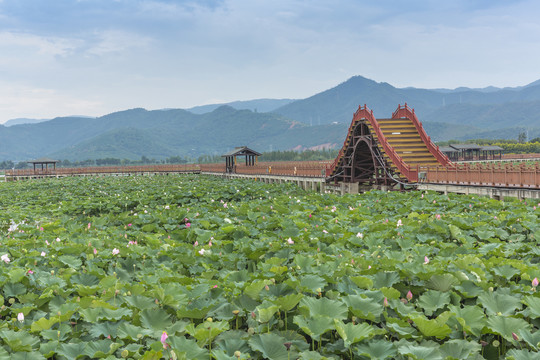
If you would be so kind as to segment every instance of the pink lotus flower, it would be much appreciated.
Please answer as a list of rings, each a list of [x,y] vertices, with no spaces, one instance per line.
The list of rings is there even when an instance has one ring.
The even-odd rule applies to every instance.
[[[27,274],[28,273],[30,275],[34,273],[32,270],[28,270]]]
[[[115,247],[112,251],[112,254],[115,255],[119,254],[120,250],[116,248]]]
[[[58,242],[62,241],[60,239],[60,238],[57,237],[56,240]]]
[[[219,285],[214,285],[213,287],[214,289],[219,287],[217,286]]]
[[[195,241],[193,245],[194,247],[195,245],[195,247],[199,245],[198,241]]]
[[[429,259],[426,255],[424,258],[424,264],[428,264],[429,263]]]
[[[439,220],[441,219],[441,215],[440,214],[436,214],[436,219]]]
[[[327,234],[328,232],[329,231],[323,230],[323,233]]]
[[[10,261],[8,254],[5,254],[1,256],[0,259],[6,263],[6,264],[10,263],[11,259]]]
[[[189,222],[185,224],[186,228],[190,228],[191,224]]]
[[[212,243],[211,239],[208,243],[208,246],[211,247],[212,247]]]
[[[538,278],[536,276],[532,281],[532,286],[535,288],[538,286],[539,282]]]
[[[87,226],[89,230],[91,227],[91,223],[87,223],[89,224]]]
[[[387,298],[386,297],[383,299],[383,303],[384,307],[388,307],[389,306]]]
[[[397,223],[397,227],[398,227],[402,226],[402,222],[400,218]]]
[[[163,345],[164,349],[165,349],[169,346],[166,342],[166,341],[168,337],[167,333],[164,331],[161,336],[161,339],[160,340]]]
[[[512,336],[514,340],[519,341],[519,338],[516,333],[512,332]]]
[[[411,293],[410,289],[406,295],[407,300],[410,300],[408,301],[412,300],[413,296],[412,291]]]
[[[224,203],[223,206],[225,208],[229,207],[228,206],[227,203]]]
[[[287,243],[292,245],[293,243],[294,245],[294,241],[290,238],[288,238],[287,241]]]
[[[308,214],[310,215],[307,217],[312,218],[312,214]]]
[[[201,255],[205,255],[203,254],[207,251],[203,248],[197,252]]]
[[[46,254],[43,250],[41,253],[42,258],[43,257],[47,256],[46,255]]]
[[[50,245],[51,244],[47,241],[49,240],[44,241],[46,242],[46,245]]]
[[[97,255],[97,250],[95,247],[93,250],[94,255]]]
[[[24,323],[24,315],[21,311],[20,313],[18,313],[17,317],[18,321],[22,323],[23,321]]]
[[[360,238],[361,239],[362,239],[364,235],[362,234],[364,233],[360,233],[360,232],[356,234],[356,237]]]
[[[130,223],[126,226],[131,227],[133,225]]]
[[[44,231],[44,228],[42,227],[40,227],[40,231]]]

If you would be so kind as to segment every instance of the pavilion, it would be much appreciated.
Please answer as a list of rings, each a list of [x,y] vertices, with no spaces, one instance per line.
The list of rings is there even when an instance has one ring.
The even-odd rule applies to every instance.
[[[253,166],[258,162],[258,157],[262,154],[251,149],[246,146],[241,146],[234,149],[222,155],[222,157],[225,157],[226,169],[226,173],[234,173],[237,165],[237,157],[245,157],[245,166]]]

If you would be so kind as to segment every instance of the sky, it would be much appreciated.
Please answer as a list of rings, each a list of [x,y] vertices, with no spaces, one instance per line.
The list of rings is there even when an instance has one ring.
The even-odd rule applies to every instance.
[[[376,0],[199,0],[0,0],[0,123],[16,118],[46,119],[72,115],[101,116],[112,112],[139,107],[148,109],[187,108],[199,105],[263,98],[305,98],[338,85],[353,76],[359,75],[398,87],[436,88],[521,86],[540,79],[540,20],[540,2],[536,0]]]

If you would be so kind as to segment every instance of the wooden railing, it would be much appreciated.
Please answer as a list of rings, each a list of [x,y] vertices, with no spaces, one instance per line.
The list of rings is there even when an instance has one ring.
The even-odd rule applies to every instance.
[[[166,165],[153,165],[131,166],[114,166],[92,167],[64,168],[49,169],[45,170],[39,169],[16,169],[6,170],[5,175],[8,176],[49,176],[58,175],[63,176],[89,174],[98,174],[102,173],[106,174],[115,173],[131,173],[154,172],[200,172],[200,166],[196,164],[168,164]]]
[[[365,117],[374,129],[377,136],[377,140],[379,144],[383,147],[385,153],[391,160],[401,174],[408,179],[409,182],[418,182],[418,173],[416,168],[412,168],[407,164],[403,160],[397,153],[392,146],[385,137],[383,132],[378,123],[373,115],[372,109],[370,114],[366,114]],[[367,111],[366,105],[364,105],[364,110],[360,107],[358,111]]]
[[[448,157],[440,151],[439,147],[432,142],[430,138],[425,131],[421,123],[418,119],[413,109],[409,107],[406,102],[403,106],[399,105],[392,115],[392,119],[405,118],[409,119],[414,125],[416,129],[422,140],[430,152],[437,160],[442,166],[450,166],[453,164]]]
[[[540,189],[540,166],[537,162],[535,165],[521,164],[491,164],[479,164],[475,165],[469,164],[456,164],[453,168],[443,167],[421,167],[419,171],[425,174],[421,182],[429,183],[459,185],[482,186],[505,187]]]
[[[234,173],[238,174],[261,175],[274,175],[287,176],[310,177],[325,177],[327,170],[331,165],[331,161],[283,161],[281,162],[260,162],[252,166],[247,166],[243,164],[238,164],[235,166]],[[200,168],[203,173],[205,172],[224,173],[225,171],[225,164],[200,164]]]

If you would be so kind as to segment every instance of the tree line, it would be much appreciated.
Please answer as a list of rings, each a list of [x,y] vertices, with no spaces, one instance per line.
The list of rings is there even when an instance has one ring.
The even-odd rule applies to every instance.
[[[220,163],[225,160],[220,155],[202,155],[197,158],[193,158],[177,156],[172,156],[161,160],[150,158],[143,156],[139,160],[122,159],[109,157],[96,159],[88,159],[79,161],[61,160],[57,163],[57,167],[81,167],[104,166],[121,166],[138,165],[161,164],[175,164],[198,163]],[[335,149],[325,150],[314,150],[296,151],[290,150],[265,152],[261,154],[260,161],[306,161],[329,160],[334,159],[339,151]],[[23,169],[32,166],[25,162],[14,162],[10,160],[0,162],[0,169]]]

